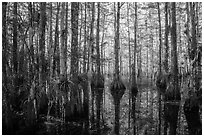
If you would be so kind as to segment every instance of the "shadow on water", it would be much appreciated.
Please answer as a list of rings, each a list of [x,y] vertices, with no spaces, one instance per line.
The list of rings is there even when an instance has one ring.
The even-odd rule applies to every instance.
[[[54,122],[43,122],[45,123],[41,123],[40,125],[41,129],[40,127],[39,129],[36,133],[36,134],[53,135],[82,135],[84,131],[83,130],[83,124],[73,122],[69,123],[64,123],[58,122],[52,123]]]
[[[83,126],[84,128],[83,122],[63,122],[59,119],[57,119],[53,117],[48,120],[47,119],[46,117],[42,116],[41,115],[35,125],[29,126],[27,126],[24,124],[14,128],[12,132],[8,131],[2,131],[3,135],[39,135],[81,135],[85,133]],[[18,123],[19,123],[19,121],[15,121]],[[23,119],[19,120],[22,121],[23,121]],[[14,122],[13,125],[15,124]]]
[[[14,133],[14,134],[19,135],[86,135],[87,133],[87,131],[85,131],[85,124],[83,121],[75,122],[64,122],[59,119],[52,117],[51,117],[48,121],[46,117],[40,117],[37,123],[33,126],[26,127],[26,126],[19,127]],[[110,129],[106,126],[101,126],[101,134],[106,135]],[[95,135],[97,134],[96,129],[97,129],[95,125],[94,127],[91,128],[89,132],[90,135]],[[10,134],[8,133],[2,133],[5,134]]]

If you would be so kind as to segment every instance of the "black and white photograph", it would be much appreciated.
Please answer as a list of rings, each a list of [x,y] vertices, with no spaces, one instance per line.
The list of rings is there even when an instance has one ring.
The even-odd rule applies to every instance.
[[[2,135],[202,135],[202,2],[176,1],[163,2],[123,1],[89,1],[40,1],[36,2],[28,1],[16,2],[1,2],[2,43],[1,76],[2,83],[1,104],[1,131]]]

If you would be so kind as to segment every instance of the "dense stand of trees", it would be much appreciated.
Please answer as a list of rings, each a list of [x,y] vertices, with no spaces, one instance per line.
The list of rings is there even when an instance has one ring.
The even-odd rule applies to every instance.
[[[202,125],[201,121],[202,107],[202,43],[201,39],[202,33],[202,4],[197,2],[175,3],[136,3],[115,2],[111,3],[89,2],[75,2],[67,3],[59,2],[53,3],[39,2],[27,2],[23,3],[11,2],[2,2],[2,134],[135,134],[202,134]],[[114,123],[109,124],[108,117],[107,104],[113,104]],[[124,117],[124,109],[127,109],[127,133],[124,129],[125,124],[121,124]],[[185,122],[188,128],[185,129]]]

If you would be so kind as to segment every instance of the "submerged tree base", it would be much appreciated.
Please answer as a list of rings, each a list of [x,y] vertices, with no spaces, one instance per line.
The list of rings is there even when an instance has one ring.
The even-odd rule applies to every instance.
[[[192,96],[193,97],[191,97],[187,99],[186,100],[184,106],[184,112],[188,125],[189,134],[192,135],[201,135],[202,133],[202,126],[200,118],[199,109],[199,105],[198,100],[197,98]]]
[[[116,135],[119,135],[119,126],[120,128],[119,120],[120,116],[119,118],[120,114],[120,101],[122,97],[124,94],[126,88],[125,87],[121,80],[121,79],[114,78],[114,80],[111,84],[111,88],[110,90],[114,100],[115,110],[115,125],[114,130]]]
[[[169,134],[172,135],[176,135],[177,122],[178,116],[179,107],[179,103],[175,102],[169,102],[165,104],[164,116],[166,121],[169,122],[169,128],[170,126]]]

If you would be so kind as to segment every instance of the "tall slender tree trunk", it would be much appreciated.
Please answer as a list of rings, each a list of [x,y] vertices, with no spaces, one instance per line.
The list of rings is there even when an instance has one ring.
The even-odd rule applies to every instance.
[[[150,32],[151,38],[150,36],[151,42],[151,61],[150,59],[151,63],[151,85],[150,86],[152,90],[153,85],[153,81],[154,67],[153,60],[154,62],[154,40],[152,30],[150,30]],[[154,112],[153,114],[154,106],[154,91],[153,90],[149,91],[151,92],[150,96],[151,104],[151,117],[154,121]],[[150,15],[151,17],[151,12]],[[152,24],[152,21],[151,22]]]
[[[65,4],[63,1],[61,5],[61,9],[60,18],[61,16],[60,25],[60,39],[61,43],[60,41],[59,53],[60,69],[60,81],[64,81],[62,80],[66,79],[66,60],[65,58],[67,49],[67,45],[65,45],[66,40],[65,38],[67,33],[66,33],[67,31],[65,25],[65,18],[64,18],[66,13]],[[60,118],[62,118],[64,121],[65,115],[65,111],[64,104],[63,99],[64,101],[64,96],[61,96],[59,100]],[[67,92],[65,91],[60,91],[63,92]]]
[[[131,84],[131,77],[132,73],[131,75],[131,68],[132,70],[131,65],[131,49],[130,40],[130,36],[129,21],[130,21],[129,18],[129,3],[127,3],[127,16],[128,30],[128,41],[129,55],[129,84]],[[128,119],[128,123],[129,135],[130,133],[130,125],[131,111],[131,87],[130,85],[129,92],[129,108]]]
[[[120,6],[119,8],[120,4],[118,3],[117,15],[116,20],[116,26],[115,41],[115,64],[116,76],[118,80],[119,78],[119,73],[120,75],[119,68],[119,28],[120,24],[119,26],[120,22]]]
[[[52,47],[53,43],[52,32],[53,32],[52,27],[53,26],[52,23],[52,3],[50,3],[49,18],[50,16],[49,25],[49,46],[47,46],[48,50],[48,54],[49,66],[50,67],[49,70],[50,70],[49,73],[49,77],[51,78],[53,73],[52,72],[52,64],[53,66],[52,62],[53,56],[53,51],[52,53],[53,45]]]
[[[90,57],[89,61],[90,65],[89,63],[89,70],[87,70],[91,73],[92,73],[93,67],[92,58],[93,54],[93,50],[94,46],[93,48],[94,40],[93,29],[94,29],[95,13],[95,2],[93,2],[92,4],[91,2],[92,8],[92,14],[91,19],[90,30],[90,34],[89,49],[89,59]],[[91,110],[92,114],[92,118],[91,120],[94,125],[95,117],[94,110],[94,106],[95,94],[93,89],[91,89],[91,105],[92,103],[91,107],[92,106],[91,108],[92,112]]]
[[[136,123],[135,110],[136,98],[138,91],[136,83],[136,57],[137,41],[137,4],[136,2],[134,7],[135,11],[135,16],[134,31],[134,55],[133,57],[134,61],[133,59],[132,74],[132,79],[131,83],[132,81],[131,87],[132,103],[132,110],[133,126],[133,133],[135,136],[136,132]]]
[[[168,2],[166,2],[165,5],[165,55],[164,68],[167,74],[168,72],[168,60],[169,54],[167,53],[169,53],[168,38],[169,31],[168,18]],[[167,135],[167,129],[168,125],[166,124],[168,124],[165,118],[164,119],[164,135]],[[164,103],[164,109],[166,109],[166,105]]]
[[[65,4],[66,3],[62,2],[61,7],[61,13],[60,18],[61,16],[60,28],[61,32],[60,39],[61,40],[60,45],[59,52],[60,50],[60,75],[65,75],[65,57],[64,52],[65,54],[64,50],[65,51],[67,45],[65,45],[65,39],[66,31],[64,27],[64,22],[65,8]]]
[[[47,71],[46,73],[47,68],[45,58],[45,34],[46,18],[46,2],[42,2],[44,3],[40,3],[40,32],[39,37],[40,35],[39,43],[39,47],[40,61],[39,59],[40,65],[40,79],[39,83],[42,82],[44,83],[46,79],[47,74],[46,76]],[[34,106],[35,114],[37,117],[38,118],[37,106],[38,106],[36,97],[34,97]]]
[[[100,71],[101,69],[101,74],[103,75],[104,83],[105,85],[105,60],[104,62],[105,54],[105,49],[104,51],[106,43],[104,43],[105,33],[106,28],[105,27],[106,18],[106,14],[103,14],[103,21],[102,25],[103,23],[102,31],[103,29],[102,34],[101,42],[100,46],[101,44],[100,49],[101,47],[100,52],[101,50],[100,57],[101,61],[100,65],[101,67]],[[102,105],[102,121],[104,126],[104,121],[105,123],[104,118],[104,112],[103,114],[105,107],[105,90],[103,90],[103,94]]]
[[[119,21],[120,15],[119,11],[120,9],[119,7],[120,3],[118,2],[117,8],[118,6],[117,15],[115,15],[115,49],[114,47],[115,51],[115,78],[118,79],[119,79],[119,58],[118,54],[119,50],[118,52],[119,48]],[[119,112],[120,112],[119,110],[120,104],[118,100],[118,97],[115,102],[115,125],[114,130],[116,135],[119,135],[119,115],[120,117]],[[114,6],[115,8],[115,5]]]
[[[84,49],[83,53],[84,51],[83,56],[83,71],[84,73],[87,72],[87,61],[86,63],[87,59],[87,29],[86,31],[87,25],[87,3],[85,3],[85,12],[84,27]],[[89,89],[90,89],[89,85],[88,85],[87,86],[87,87],[85,91],[84,92],[84,112],[86,117],[85,126],[85,133],[83,134],[89,134]],[[88,84],[89,84],[90,84],[90,80],[88,78]]]
[[[191,42],[192,42],[190,34],[190,6],[189,8],[190,4],[189,2],[186,2],[186,8],[187,22],[185,27],[186,29],[185,34],[186,32],[187,40],[187,49],[188,53],[187,51],[189,59],[187,63],[188,70],[186,71],[191,72],[193,67],[191,67],[193,66],[188,64],[191,64]],[[189,86],[192,87],[193,87],[193,75],[191,74],[192,79],[191,77],[190,82]]]
[[[168,71],[168,61],[169,53],[168,55],[169,50],[168,41],[169,30],[168,17],[168,2],[166,2],[165,5],[165,56],[164,67],[167,73]]]
[[[179,94],[179,99],[180,97],[180,95],[178,81],[178,65],[177,50],[177,37],[176,22],[176,4],[174,1],[172,4],[172,33],[171,31],[172,37],[171,35],[172,39],[172,41],[173,55],[172,53],[173,57],[173,62],[172,66],[173,66],[172,68],[174,78],[173,76],[173,79],[175,80],[173,80],[175,88],[175,92]]]
[[[98,1],[97,5],[98,3],[98,8],[97,23],[97,28],[96,41],[96,45],[97,59],[96,64],[97,62],[97,73],[99,77],[100,74],[100,50],[99,43],[100,37],[99,36],[100,28],[99,30],[100,22],[100,4]]]
[[[137,77],[140,84],[141,84],[142,78],[142,55],[141,57],[142,53],[142,45],[140,45],[139,49],[139,53],[137,58],[138,60],[137,64],[138,63],[137,67],[138,65],[138,70]],[[141,33],[141,29],[139,33],[140,35]]]
[[[162,40],[161,36],[162,38],[161,33],[161,25],[160,10],[160,6],[158,2],[157,4],[158,10],[159,24],[159,42],[160,40],[159,49],[159,75],[161,75],[161,64],[162,66],[161,61],[161,52],[162,48],[161,50],[162,46]],[[158,130],[159,136],[161,133],[161,93],[160,92],[158,93],[159,99],[158,98],[159,104],[159,121]]]
[[[50,111],[51,108],[53,104],[53,101],[50,93],[49,86],[50,88],[51,79],[53,75],[53,63],[52,63],[54,59],[53,44],[53,31],[52,26],[53,28],[52,21],[52,3],[50,3],[49,14],[49,19],[50,17],[49,22],[49,46],[47,46],[48,54],[49,67],[49,71],[48,76],[49,74],[48,85],[48,106],[47,115],[47,119],[49,119]]]
[[[40,49],[40,58],[41,74],[41,80],[45,81],[44,80],[45,77],[46,79],[46,68],[47,66],[45,64],[45,34],[46,18],[46,3],[44,2],[42,3],[40,3],[40,37],[39,41]]]
[[[16,26],[17,22],[17,4],[18,3],[14,2],[14,6],[13,11],[14,15],[13,22],[13,67],[14,81],[13,80],[14,84],[15,91],[17,94],[18,90],[17,83],[17,79],[18,75],[17,77],[18,71],[18,58],[17,49],[18,51],[17,39],[18,35],[17,30],[17,24]]]
[[[4,85],[6,90],[7,88],[7,64],[6,66],[7,62],[7,15],[6,17],[7,11],[6,12],[7,8],[7,2],[3,2],[2,5],[2,55],[3,53],[2,58],[2,83],[4,84],[3,87]],[[3,91],[3,94],[9,94],[4,92],[6,91]]]
[[[112,95],[114,99],[115,111],[115,124],[114,131],[117,136],[119,133],[120,123],[119,125],[120,111],[120,101],[124,93],[125,89],[126,89],[119,76],[119,39],[120,17],[120,10],[121,6],[119,2],[117,4],[117,15],[115,17],[115,22],[116,20],[115,27],[116,28],[115,35],[115,65],[115,69],[113,81],[112,81],[110,89]]]
[[[56,23],[55,27],[55,31],[54,44],[53,60],[53,72],[52,70],[53,74],[54,77],[56,73],[58,68],[57,66],[58,64],[57,65],[58,59],[58,50],[59,44],[59,40],[58,36],[59,38],[58,26],[58,22],[59,18],[58,20],[59,17],[60,3],[57,3],[57,9],[56,20],[55,25]]]
[[[194,61],[197,55],[198,57],[198,51],[202,51],[199,49],[198,50],[197,36],[196,27],[197,29],[196,18],[197,20],[196,15],[196,6],[195,2],[191,3],[190,2],[190,7],[191,23],[191,36],[192,36],[190,58],[192,60],[193,64],[194,81],[193,84],[194,82],[194,89],[196,90],[196,94],[198,94],[198,92],[201,86],[201,78],[199,76],[200,72],[202,64],[201,66],[201,60],[199,59],[198,58],[196,63],[193,62],[193,59]],[[200,92],[199,95],[201,95]]]
[[[79,19],[80,23],[79,26],[79,35],[78,33],[79,37],[78,35],[79,39],[78,42],[79,40],[78,44],[79,43],[78,45],[78,49],[80,49],[82,45],[82,32],[83,24],[82,26],[83,22],[83,7],[81,3],[79,5],[79,12],[80,14]],[[82,73],[83,68],[81,66],[84,64],[79,60],[81,59],[79,59],[78,63],[79,69],[78,67],[78,72],[79,74]],[[81,55],[79,53],[79,58],[80,58]]]
[[[146,73],[148,74],[146,74],[147,82],[149,77],[148,75],[149,71],[148,70],[149,64],[149,60],[148,55],[149,57],[149,50],[148,52],[149,48],[148,44],[149,44],[147,40],[147,44],[146,47],[147,45],[146,49],[147,48],[146,52],[147,50],[146,55],[146,68],[147,66],[146,70],[147,69]],[[147,102],[149,102],[148,100],[150,100],[148,98],[150,97],[148,95],[149,89],[147,89],[146,94],[146,98]],[[148,22],[146,19],[146,32],[148,32]],[[147,108],[146,106],[147,114],[149,109],[148,107],[148,103],[147,104],[146,102]],[[147,88],[149,85],[148,86],[149,82],[148,81],[147,83]]]
[[[99,135],[101,131],[100,130],[100,120],[101,106],[101,102],[103,93],[103,89],[104,81],[103,82],[100,68],[100,49],[99,45],[100,47],[99,42],[100,38],[99,36],[100,28],[99,30],[100,22],[100,4],[99,2],[97,3],[98,7],[97,5],[98,9],[97,22],[97,29],[96,40],[96,44],[97,60],[96,58],[97,62],[97,76],[96,85],[97,101],[96,99],[97,106],[96,104],[97,108],[97,132]]]
[[[67,61],[68,63],[67,57],[67,53],[68,47],[67,49],[68,45],[68,18],[69,14],[68,16],[68,10],[69,6],[68,5],[70,4],[66,3],[65,18],[65,39],[64,37],[65,43],[64,54],[65,68],[65,75],[67,75],[68,66],[67,63],[68,65]]]
[[[104,74],[105,68],[105,63],[104,59],[105,57],[105,53],[104,48],[105,50],[105,44],[107,43],[104,43],[105,31],[106,30],[105,26],[106,18],[106,14],[103,14],[103,24],[102,22],[103,25],[102,30],[104,31],[102,31],[101,46],[100,45],[101,49],[101,52],[100,57],[102,60],[100,67],[101,65],[101,73]]]
[[[172,7],[172,27],[171,31],[172,45],[172,66],[171,70],[172,72],[172,76],[171,81],[165,95],[165,101],[169,102],[170,100],[170,103],[166,103],[165,117],[166,117],[170,127],[169,134],[171,135],[175,135],[176,133],[178,117],[179,106],[180,98],[181,100],[178,82],[178,67],[177,50],[177,39],[176,22],[176,3],[174,2],[171,3]]]
[[[29,42],[30,50],[31,54],[32,62],[30,60],[29,64],[30,78],[30,79],[29,83],[31,84],[33,80],[32,79],[34,78],[35,72],[35,68],[34,61],[35,63],[34,55],[33,40],[34,33],[33,24],[33,15],[34,17],[33,12],[34,14],[33,9],[33,7],[31,1],[29,4],[28,10],[29,8],[29,13],[28,15],[30,16],[29,21],[30,25],[29,23],[30,26],[29,31]],[[31,115],[30,113],[29,115]]]
[[[86,64],[87,56],[87,44],[86,46],[87,42],[87,35],[86,37],[87,33],[86,29],[87,27],[87,22],[86,24],[87,20],[86,22],[87,18],[87,14],[86,16],[87,12],[87,8],[86,10],[87,5],[85,1],[84,6],[85,4],[85,10],[84,8],[85,12],[85,13],[84,17],[85,15],[84,20],[84,47],[83,51],[84,49],[83,54],[83,70],[84,74],[87,70],[86,71],[86,66],[87,62]]]
[[[78,70],[78,25],[79,9],[79,3],[75,2],[72,2],[71,5],[71,29],[72,33],[71,44],[71,68],[70,72],[71,74],[71,78],[74,84],[71,87],[71,101],[73,102],[71,108],[73,110],[78,109],[76,108],[78,104],[75,99],[77,98],[78,90],[76,80],[77,82]]]

